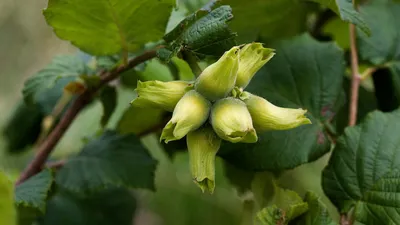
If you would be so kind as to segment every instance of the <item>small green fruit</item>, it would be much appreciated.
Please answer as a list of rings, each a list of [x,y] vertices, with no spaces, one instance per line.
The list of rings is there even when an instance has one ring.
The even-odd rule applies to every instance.
[[[175,108],[171,119],[164,128],[161,136],[161,140],[165,140],[165,143],[168,143],[169,141],[178,140],[184,137],[188,133],[199,128],[207,119],[210,113],[211,103],[196,91],[192,90],[188,92],[180,99]]]
[[[305,115],[308,110],[300,109],[284,108],[276,106],[269,102],[265,99],[261,97],[251,94],[245,91],[242,96],[243,101],[245,102],[250,113],[252,117],[254,126],[258,131],[279,130],[285,130],[294,128],[303,125],[307,124],[311,124],[311,122]]]
[[[214,132],[211,127],[206,127],[208,128],[199,129],[195,131],[188,133],[187,138],[188,153],[189,155],[191,172],[193,180],[200,188],[203,192],[208,191],[209,193],[213,193],[215,186],[215,158],[218,151],[220,147],[221,140]]]
[[[144,82],[138,81],[136,91],[139,96],[130,103],[133,105],[139,107],[149,107],[160,108],[172,112],[178,102],[190,88],[192,84],[184,81],[172,81],[168,82],[156,81],[148,81]]]
[[[257,142],[258,138],[255,129],[253,128],[252,119],[250,114],[246,107],[245,103],[238,99],[230,97],[228,98],[222,99],[216,102],[212,108],[211,113],[211,123],[214,130],[218,135],[222,139],[229,141],[233,143],[242,142],[249,143],[253,143]]]
[[[205,69],[197,79],[195,83],[195,90],[211,101],[215,101],[225,97],[231,92],[235,85],[239,62],[239,57],[238,55],[239,47],[232,47],[229,51],[225,52],[223,56],[216,62]]]
[[[270,60],[275,54],[273,49],[268,48],[264,48],[261,43],[251,43],[246,45],[240,50],[239,54],[239,58],[240,58],[238,71],[236,81],[236,86],[243,88],[245,88],[249,83],[258,70]]]

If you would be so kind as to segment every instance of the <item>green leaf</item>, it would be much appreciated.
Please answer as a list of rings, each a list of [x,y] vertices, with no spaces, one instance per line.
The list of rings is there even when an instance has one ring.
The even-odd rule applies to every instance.
[[[285,224],[284,212],[275,205],[269,207],[267,207],[259,211],[256,215],[255,221],[255,225],[268,225]]]
[[[159,40],[165,32],[166,26],[175,0],[138,0],[134,1],[126,0],[88,0],[83,2],[79,0],[49,0],[48,7],[43,12],[47,22],[52,27],[59,38],[69,41],[80,49],[93,55],[110,55],[122,52],[130,52],[136,50],[144,44],[148,42]]]
[[[340,107],[342,98],[342,83],[344,71],[344,63],[343,52],[334,43],[319,43],[306,34],[268,47],[274,47],[277,53],[271,61],[262,68],[255,76],[247,88],[249,92],[262,96],[277,106],[293,108],[303,108],[308,110],[307,116],[312,121],[312,125],[304,125],[291,130],[262,132],[257,133],[259,139],[257,143],[251,144],[238,143],[234,144],[227,143],[220,148],[220,155],[233,164],[244,169],[257,171],[266,170],[279,171],[285,169],[289,169],[314,160],[320,157],[330,149],[330,142],[324,130],[323,123],[331,119]]]
[[[195,77],[190,67],[187,62],[177,57],[173,57],[171,60],[172,64],[176,67],[177,73],[178,76],[180,80],[190,81],[195,80]]]
[[[27,146],[34,144],[40,133],[42,117],[43,117],[38,107],[31,107],[27,106],[21,98],[7,119],[1,131],[5,139],[6,145],[8,152],[13,153],[18,153],[26,149]]]
[[[0,220],[2,224],[9,225],[16,225],[16,216],[16,212],[14,204],[14,188],[13,183],[9,180],[7,176],[4,172],[0,170]]]
[[[343,21],[339,18],[335,18],[330,20],[329,20],[323,28],[322,27],[323,34],[331,36],[332,38],[341,48],[346,50],[350,48],[349,31],[349,27],[347,23]]]
[[[75,84],[71,83],[76,79],[72,77],[64,77],[66,78],[61,78],[55,83],[54,87],[44,90],[38,94],[36,98],[37,102],[37,103],[33,104],[41,111],[43,115],[50,115],[52,112],[54,108],[62,96],[65,94],[64,89],[68,84]]]
[[[296,35],[306,30],[307,4],[304,2],[296,0],[282,0],[276,1],[256,0],[243,4],[243,0],[223,0],[224,4],[228,4],[232,7],[234,18],[230,26],[234,32],[238,32],[238,39],[240,43],[245,43],[255,41],[259,35],[261,36],[263,41],[266,42]]]
[[[360,28],[366,35],[370,35],[371,31],[367,24],[360,13],[356,11],[353,5],[352,0],[334,0],[336,1],[330,0],[310,0],[308,1],[313,1],[321,4],[329,8],[337,14],[344,21],[354,24]]]
[[[274,200],[275,204],[281,209],[282,209],[285,214],[285,219],[286,221],[290,221],[301,215],[307,211],[308,209],[308,204],[302,201],[302,200],[299,195],[295,192],[290,190],[279,188],[276,189],[277,192]]]
[[[16,187],[15,194],[15,202],[17,206],[21,206],[36,209],[43,213],[45,212],[46,208],[46,201],[48,197],[49,192],[53,183],[53,175],[51,170],[47,169],[34,176],[25,181]]]
[[[133,217],[136,207],[136,202],[132,195],[129,191],[122,189],[115,189],[113,190],[107,190],[100,193],[82,198],[63,192],[56,193],[48,202],[48,209],[40,224],[45,225],[112,225],[116,224],[121,225],[132,225]]]
[[[181,7],[188,11],[193,12],[202,7],[207,7],[203,5],[205,5],[209,2],[213,2],[217,0],[211,0],[213,1],[207,0],[181,0],[177,3],[179,8],[180,7]]]
[[[400,19],[400,4],[389,1],[369,1],[369,3],[360,7],[360,12],[363,16],[371,29],[372,36],[368,36],[361,32],[357,32],[358,37],[357,41],[359,49],[359,53],[362,59],[366,60],[375,65],[381,65],[393,61],[400,61],[400,45],[399,41],[400,37],[399,23]]]
[[[107,86],[101,91],[100,96],[100,100],[102,104],[103,108],[103,114],[101,120],[101,126],[104,127],[106,126],[114,111],[117,105],[117,93],[115,88],[113,87]]]
[[[78,78],[79,75],[92,72],[80,58],[76,56],[65,55],[55,57],[50,64],[40,71],[35,74],[26,81],[23,88],[24,102],[19,103],[9,119],[7,124],[2,131],[8,140],[7,147],[10,152],[17,152],[25,150],[27,146],[33,144],[36,140],[40,133],[42,120],[44,116],[51,114],[55,106],[63,94],[65,86]]]
[[[307,192],[305,197],[305,201],[308,203],[309,209],[306,213],[302,215],[294,221],[289,223],[291,225],[337,225],[337,223],[332,220],[325,205],[321,202],[319,198],[316,194],[311,192]]]
[[[170,45],[166,49],[162,49],[157,53],[162,60],[169,61],[174,56],[181,51],[188,51],[195,55],[200,57],[207,56],[219,56],[236,44],[235,40],[236,34],[230,30],[227,24],[233,17],[231,8],[225,5],[217,8],[207,13],[207,11],[203,9],[196,12],[188,16],[171,31],[164,36],[164,40]]]
[[[16,104],[16,108],[12,112],[2,130],[2,132],[6,138],[7,142],[7,148],[9,152],[16,153],[26,150],[30,150],[27,147],[35,143],[41,131],[41,126],[42,120],[46,115],[50,115],[64,92],[63,90],[65,86],[76,78],[71,77],[65,77],[59,79],[52,88],[39,91],[36,95],[34,104],[26,104],[26,102],[22,100]],[[64,113],[67,105],[59,117]]]
[[[291,190],[279,187],[275,178],[270,172],[265,172],[256,174],[251,184],[251,188],[254,195],[255,200],[259,208],[270,208],[265,211],[271,213],[271,207],[273,208],[278,207],[276,208],[280,210],[274,210],[275,214],[275,218],[279,218],[281,220],[282,224],[286,224],[290,221],[304,213],[308,210],[308,206],[297,193]],[[261,213],[262,216],[265,213]]]
[[[166,82],[167,81],[172,81],[173,77],[170,71],[166,65],[160,62],[161,61],[157,59],[153,59],[146,62],[146,65],[143,71],[138,71],[138,76],[141,81],[157,80]]]
[[[363,122],[355,127],[350,127],[346,129],[344,134],[337,140],[336,146],[331,157],[328,165],[323,172],[323,188],[326,194],[341,212],[347,212],[353,207],[356,220],[366,225],[379,224],[397,224],[400,219],[400,207],[398,199],[400,191],[400,148],[398,135],[400,131],[400,111],[396,111],[392,113],[384,113],[377,111],[369,114]]]
[[[23,94],[25,102],[29,104],[33,104],[38,102],[40,97],[39,95],[48,89],[52,89],[60,78],[65,78],[71,81],[75,79],[80,75],[88,73],[88,68],[82,60],[75,56],[67,55],[57,56],[53,59],[51,63],[28,79],[25,83],[23,89]]]
[[[102,190],[108,187],[121,187],[154,189],[154,173],[157,163],[149,154],[141,144],[139,139],[133,135],[121,135],[113,131],[106,131],[102,136],[90,142],[84,147],[79,155],[69,159],[63,167],[57,174],[56,179],[56,183],[63,188],[72,192],[94,192]]]
[[[40,216],[44,214],[47,209],[47,200],[49,197],[51,188],[54,180],[53,175],[51,170],[46,169],[17,186],[15,192],[15,203],[17,207],[18,211],[18,225],[30,225]]]
[[[255,225],[272,225],[281,224],[283,225],[288,224],[291,219],[287,217],[287,212],[284,210],[274,205],[261,209],[256,215],[255,221]],[[295,210],[299,209],[301,213],[303,213],[307,211],[307,203],[303,203],[301,206],[297,206]]]
[[[376,92],[380,109],[387,111],[391,111],[399,106],[400,92],[400,45],[398,40],[400,39],[399,23],[400,17],[400,4],[387,0],[383,0],[381,1],[371,1],[367,4],[360,7],[360,11],[364,16],[372,31],[372,35],[368,37],[368,36],[357,31],[358,37],[357,41],[358,45],[359,53],[362,59],[378,67],[383,67],[376,71],[374,77]],[[383,70],[387,67],[388,71]],[[389,78],[385,76],[389,74]]]

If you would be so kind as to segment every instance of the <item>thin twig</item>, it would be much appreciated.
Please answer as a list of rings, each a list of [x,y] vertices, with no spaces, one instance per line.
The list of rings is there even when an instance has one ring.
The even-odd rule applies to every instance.
[[[358,95],[361,78],[358,67],[358,59],[356,41],[356,29],[354,24],[349,24],[350,38],[350,44],[351,62],[352,80],[350,90],[350,97],[349,118],[349,126],[354,126],[356,123],[357,118],[358,102]]]
[[[358,59],[356,43],[356,31],[354,23],[349,25],[350,35],[350,42],[351,62],[352,80],[350,89],[350,93],[349,122],[349,126],[353,126],[355,125],[357,120],[358,100],[358,95],[360,83],[361,78],[360,77],[358,67]]]
[[[66,112],[60,121],[48,136],[39,146],[35,157],[21,174],[15,185],[18,185],[39,172],[40,172],[48,157],[71,124],[79,113],[86,105],[92,101],[94,94],[102,88],[106,84],[111,81],[115,79],[122,73],[146,61],[156,57],[156,50],[150,50],[152,51],[147,51],[129,61],[128,64],[124,64],[108,72],[103,72],[101,78],[99,85],[91,89],[88,89],[77,98],[70,108]]]
[[[358,55],[356,43],[356,29],[355,25],[350,23],[349,26],[350,49],[351,57],[351,62],[352,80],[350,90],[350,96],[349,119],[349,126],[353,126],[357,123],[358,100],[359,89],[361,78],[360,73],[359,75]],[[353,223],[352,217],[345,214],[341,214],[340,221],[340,225],[352,225]],[[356,10],[357,8],[355,0],[351,0]]]
[[[349,119],[349,126],[353,126],[357,123],[358,100],[359,88],[361,80],[361,77],[359,73],[358,56],[356,41],[356,29],[355,25],[350,23],[349,26],[350,49],[351,58],[351,62],[352,80],[350,90],[350,96]],[[340,221],[340,225],[352,225],[353,223],[352,217],[345,214],[341,214]],[[356,10],[357,8],[355,0],[351,0]]]

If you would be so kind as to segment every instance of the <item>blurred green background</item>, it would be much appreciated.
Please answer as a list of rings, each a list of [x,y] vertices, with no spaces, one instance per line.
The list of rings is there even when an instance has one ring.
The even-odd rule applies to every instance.
[[[22,98],[21,90],[25,79],[42,68],[57,54],[68,54],[78,51],[72,45],[57,38],[50,27],[46,23],[40,11],[46,6],[47,1],[43,0],[28,1],[16,0],[1,0],[0,4],[0,104],[1,113],[0,114],[0,126],[3,127],[16,105]],[[0,168],[8,170],[12,170],[16,167],[23,166],[23,161],[17,159],[20,157],[13,157],[5,156],[4,152],[5,144],[2,136],[0,142],[1,153]]]
[[[159,145],[156,137],[150,135],[143,140],[151,152],[160,162],[156,176],[156,192],[138,191],[139,208],[135,220],[135,224],[148,225],[163,224],[167,225],[204,224],[232,225],[247,224],[246,220],[242,218],[242,201],[238,196],[234,188],[225,177],[223,162],[218,159],[217,176],[217,187],[214,195],[204,194],[193,183],[190,176],[187,156],[184,152],[177,154],[171,161]],[[79,51],[67,42],[58,39],[46,23],[41,13],[42,9],[46,7],[46,0],[25,1],[19,0],[0,0],[0,110],[0,126],[2,128],[22,96],[21,92],[24,80],[48,64],[53,57],[60,54],[75,54]],[[58,146],[53,156],[57,158],[63,158],[79,150],[83,144],[82,139],[89,135],[94,135],[99,129],[99,123],[101,115],[101,105],[97,102],[80,114]],[[285,173],[281,180],[281,186],[297,190],[302,196],[309,189],[322,195],[320,180],[321,171],[327,160],[328,155],[315,162]],[[0,169],[7,171],[13,178],[26,165],[33,153],[32,151],[17,155],[9,155],[5,153],[5,145],[3,137],[0,137]],[[115,126],[117,118],[127,107],[133,95],[132,90],[123,90],[120,92],[118,109],[114,115],[109,127]],[[145,73],[168,73],[166,67],[156,62],[152,62]],[[208,1],[191,1],[185,5],[188,11],[192,11]],[[325,196],[324,202],[329,205],[330,213],[337,218],[337,214]],[[169,28],[179,20],[179,11],[176,21],[171,20]]]

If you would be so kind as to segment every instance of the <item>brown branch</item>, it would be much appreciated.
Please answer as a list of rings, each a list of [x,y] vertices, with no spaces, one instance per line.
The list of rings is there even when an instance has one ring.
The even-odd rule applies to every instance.
[[[349,119],[349,126],[353,126],[355,125],[357,121],[358,101],[358,96],[361,77],[359,73],[358,56],[356,40],[356,29],[355,25],[350,23],[349,26],[350,49],[351,59],[352,82],[351,84],[350,91],[350,96]],[[356,0],[352,0],[352,4],[357,11],[357,7]]]
[[[47,116],[43,119],[41,132],[38,139],[37,140],[35,146],[39,146],[46,138],[51,129],[53,128],[55,124],[54,123],[56,120],[61,114],[64,109],[68,104],[73,96],[69,93],[64,91],[64,92],[60,99],[58,100],[56,105],[50,115]]]
[[[349,119],[349,126],[353,126],[357,123],[358,100],[359,88],[361,80],[361,77],[359,73],[358,56],[356,41],[356,29],[355,25],[350,23],[349,26],[350,49],[351,58],[351,62],[352,80],[350,88],[350,96]],[[340,225],[352,225],[353,223],[352,214],[349,215],[345,214],[341,214],[340,221]],[[353,5],[356,10],[357,8],[356,1],[352,0]]]
[[[115,79],[122,73],[146,61],[156,57],[156,50],[150,50],[152,51],[147,51],[131,60],[126,64],[120,66],[108,72],[102,72],[100,78],[101,76],[101,81],[98,86],[91,89],[88,89],[80,95],[72,105],[66,112],[60,121],[44,141],[39,146],[35,157],[30,163],[26,169],[22,172],[19,178],[15,184],[18,185],[39,172],[40,172],[48,157],[71,124],[79,113],[86,105],[92,101],[94,94],[102,88],[106,84],[111,81]]]
[[[349,126],[354,126],[356,123],[357,118],[358,102],[358,95],[361,78],[358,68],[358,59],[356,43],[356,29],[354,24],[349,24],[350,36],[350,44],[351,62],[352,80],[350,90],[350,97],[349,118]]]

